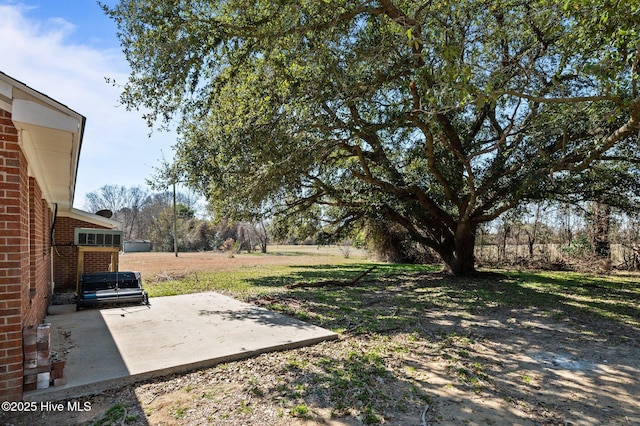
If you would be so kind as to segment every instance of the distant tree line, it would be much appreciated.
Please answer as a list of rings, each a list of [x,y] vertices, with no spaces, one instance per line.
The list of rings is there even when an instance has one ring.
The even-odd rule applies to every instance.
[[[531,204],[523,208],[515,210],[480,228],[476,250],[476,257],[480,263],[503,266],[524,265],[546,268],[562,268],[583,267],[605,270],[615,269],[640,270],[640,216],[636,213],[613,208],[607,204],[592,202],[572,204],[546,201]]]
[[[106,209],[113,213],[112,219],[120,222],[125,241],[150,241],[154,251],[172,251],[174,246],[173,223],[173,195],[171,191],[151,192],[140,186],[129,187],[114,185],[106,185],[86,195],[85,209],[91,212],[95,212]],[[179,251],[240,250],[250,250],[260,249],[266,252],[266,227],[260,223],[234,222],[225,219],[217,221],[196,216],[198,197],[193,194],[178,192],[176,196],[177,206],[177,237]]]
[[[512,211],[479,228],[477,232],[476,257],[480,263],[495,266],[524,265],[561,268],[569,267],[571,263],[585,262],[591,266],[595,260],[601,268],[640,269],[640,216],[602,203],[588,202],[575,203],[547,201],[532,203]],[[383,261],[407,263],[440,263],[437,254],[416,243],[402,227],[390,221],[368,221],[362,226],[341,234],[325,233],[321,209],[303,218],[297,215],[269,220],[234,220],[227,218],[203,218],[196,215],[198,196],[178,191],[177,196],[177,235],[179,251],[207,251],[218,250],[233,252],[259,250],[266,253],[268,243],[318,245],[337,244],[366,249],[372,258]],[[95,212],[105,209],[113,211],[113,219],[121,223],[125,239],[150,241],[154,251],[173,251],[173,196],[171,191],[151,192],[139,186],[131,187],[106,185],[86,196],[86,209]]]

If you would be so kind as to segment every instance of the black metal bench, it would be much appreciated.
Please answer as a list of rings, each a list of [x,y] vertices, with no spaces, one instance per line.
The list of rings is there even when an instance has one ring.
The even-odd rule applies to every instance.
[[[77,296],[77,311],[82,307],[90,307],[104,304],[125,303],[140,303],[148,305],[148,296],[142,287],[141,277],[139,272],[102,272],[81,275],[79,286],[79,293]]]

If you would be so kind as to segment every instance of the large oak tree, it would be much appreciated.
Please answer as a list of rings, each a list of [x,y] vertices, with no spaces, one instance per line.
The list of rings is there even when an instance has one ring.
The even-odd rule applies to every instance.
[[[461,275],[473,273],[475,234],[479,224],[490,221],[523,202],[567,190],[568,183],[638,138],[640,114],[638,87],[640,7],[636,1],[478,0],[435,1],[395,0],[225,0],[122,0],[118,6],[104,9],[118,24],[120,40],[133,71],[121,97],[126,106],[145,109],[149,124],[180,118],[179,161],[188,175],[212,199],[236,209],[253,211],[260,206],[300,213],[313,207],[336,231],[365,219],[391,221],[404,227],[414,241],[439,253],[449,271]]]

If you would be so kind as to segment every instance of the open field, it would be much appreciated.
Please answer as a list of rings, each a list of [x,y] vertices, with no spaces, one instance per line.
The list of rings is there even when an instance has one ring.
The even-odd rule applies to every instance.
[[[249,253],[197,252],[179,253],[177,258],[173,253],[126,253],[120,256],[120,270],[135,270],[141,272],[145,280],[152,282],[165,279],[163,276],[185,276],[192,272],[211,271],[225,272],[246,268],[251,268],[305,265],[313,265],[360,262],[364,259],[365,255],[363,251],[350,248],[349,258],[345,258],[344,254],[338,246],[289,246],[270,246],[267,255],[257,252]]]
[[[177,258],[173,253],[128,253],[120,257],[120,271],[132,270],[141,272],[145,289],[153,297],[214,290],[222,291],[236,296],[254,287],[249,284],[250,280],[271,277],[281,277],[281,282],[269,287],[276,289],[296,278],[292,272],[301,267],[316,267],[324,265],[347,265],[364,262],[365,252],[350,248],[348,259],[341,248],[334,246],[329,247],[307,246],[270,246],[267,254],[257,253],[240,253],[232,254],[217,252],[180,253]],[[262,291],[270,291],[265,286]]]
[[[282,253],[269,255],[184,254],[176,261],[172,254],[127,254],[121,258],[121,269],[142,270],[146,288],[153,294],[216,290],[339,332],[341,339],[301,349],[268,354],[191,373],[137,384],[88,398],[94,408],[89,415],[73,417],[13,418],[11,424],[64,424],[85,421],[90,424],[171,425],[350,425],[373,424],[398,425],[640,425],[640,277],[636,275],[598,276],[573,273],[486,272],[482,278],[460,279],[439,274],[438,267],[406,265],[375,264],[357,255],[345,260],[338,252]],[[285,289],[286,284],[348,281],[374,264],[377,268],[354,285]]]

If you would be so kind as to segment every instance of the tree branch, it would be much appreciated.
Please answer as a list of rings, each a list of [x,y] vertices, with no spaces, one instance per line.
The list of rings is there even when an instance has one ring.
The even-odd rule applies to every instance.
[[[500,96],[507,95],[529,100],[538,103],[565,104],[606,101],[611,101],[618,104],[622,104],[622,99],[619,97],[610,95],[592,96],[559,97],[550,98],[523,93],[512,90],[506,90],[502,91],[496,91],[491,94]]]

